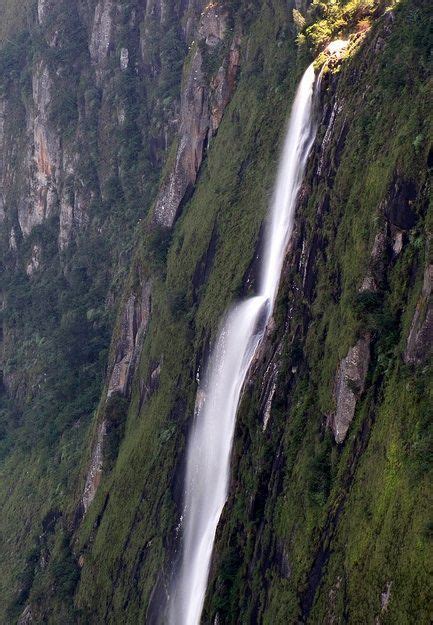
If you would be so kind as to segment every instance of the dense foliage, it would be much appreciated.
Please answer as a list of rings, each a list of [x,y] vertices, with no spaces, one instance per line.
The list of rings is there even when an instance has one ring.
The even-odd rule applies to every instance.
[[[345,38],[350,35],[367,30],[371,26],[373,18],[382,14],[386,8],[392,8],[399,0],[313,0],[309,6],[305,16],[297,9],[293,10],[294,22],[299,32],[297,40],[300,45],[307,45],[315,52],[322,50],[325,45],[338,38]]]

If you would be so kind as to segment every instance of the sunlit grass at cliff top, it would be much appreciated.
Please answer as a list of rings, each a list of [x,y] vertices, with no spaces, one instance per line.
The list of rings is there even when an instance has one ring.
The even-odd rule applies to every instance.
[[[338,37],[346,37],[351,34],[368,30],[374,20],[386,11],[398,5],[398,0],[313,0],[304,15],[297,9],[293,9],[293,19],[298,32],[297,41],[299,45],[306,45],[316,53],[332,40]]]

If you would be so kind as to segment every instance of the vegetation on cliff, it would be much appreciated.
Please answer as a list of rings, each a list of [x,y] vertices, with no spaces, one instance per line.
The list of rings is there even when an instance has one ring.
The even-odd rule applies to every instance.
[[[241,58],[236,89],[216,135],[210,139],[197,181],[170,232],[145,219],[156,193],[163,163],[168,171],[177,148],[175,134],[180,86],[197,45],[183,36],[176,11],[162,27],[157,12],[137,25],[138,3],[128,0],[117,18],[110,50],[96,81],[88,46],[95,2],[60,2],[47,22],[40,24],[31,4],[25,20],[11,0],[5,4],[0,57],[1,96],[7,99],[6,134],[15,140],[2,157],[19,173],[7,196],[11,209],[1,226],[2,347],[0,409],[0,623],[16,622],[27,608],[37,623],[158,623],[178,543],[185,442],[195,402],[198,379],[223,314],[239,295],[255,288],[255,264],[285,121],[294,89],[305,66],[333,37],[355,35],[343,63],[324,75],[318,138],[301,194],[294,237],[283,278],[273,330],[254,369],[240,411],[235,440],[230,495],[219,530],[203,622],[228,623],[365,622],[428,623],[433,610],[432,425],[432,359],[427,347],[422,365],[407,364],[404,357],[414,312],[420,297],[425,267],[432,262],[433,194],[432,10],[429,0],[403,0],[394,8],[392,2],[316,0],[295,10],[285,2],[227,2],[229,33],[241,32]],[[55,85],[48,122],[79,152],[78,167],[61,183],[67,197],[76,191],[76,180],[92,192],[87,225],[58,253],[59,216],[55,213],[22,238],[14,200],[28,184],[19,163],[25,160],[25,131],[37,63],[48,64]],[[137,294],[146,280],[152,283],[151,314],[129,397],[101,398],[106,371],[120,334],[118,312],[123,290]],[[339,364],[360,337],[369,336],[371,356],[363,394],[356,387],[356,412],[344,443],[337,445],[329,425],[335,410],[334,384]],[[94,502],[82,519],[81,498],[95,434],[102,418],[108,423],[102,475]],[[211,51],[200,40],[206,77],[211,81],[229,47],[229,35]],[[263,408],[268,397],[270,361],[277,371],[268,425],[263,431]],[[42,270],[25,272],[34,255],[34,245],[42,249]],[[385,246],[375,255],[375,239],[384,231]],[[128,49],[128,67],[122,70],[118,59]],[[139,39],[146,33],[145,66]]]

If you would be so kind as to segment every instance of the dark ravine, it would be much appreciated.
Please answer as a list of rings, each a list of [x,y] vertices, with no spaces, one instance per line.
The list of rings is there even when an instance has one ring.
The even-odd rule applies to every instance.
[[[275,0],[264,1],[62,0],[4,0],[0,14],[0,624],[162,624],[180,545],[186,449],[197,391],[225,311],[234,301],[256,293],[266,215],[287,114],[300,76],[314,58],[323,65],[318,131],[298,200],[295,223],[272,321],[249,375],[237,417],[228,499],[218,526],[202,622],[210,625],[314,623],[430,623],[433,606],[433,458],[433,246],[433,125],[432,74],[433,11],[430,0],[339,0],[336,4]],[[349,38],[348,49],[331,58],[322,52],[331,39]]]

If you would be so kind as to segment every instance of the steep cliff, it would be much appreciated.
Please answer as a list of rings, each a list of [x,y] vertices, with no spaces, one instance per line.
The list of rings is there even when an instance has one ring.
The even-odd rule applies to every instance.
[[[1,553],[0,613],[8,623],[23,610],[31,592],[36,607],[50,582],[50,558],[42,558],[41,524],[55,512],[56,522],[51,529],[54,543],[64,533],[67,555],[74,561],[69,545],[71,532],[90,503],[99,484],[105,435],[111,443],[121,435],[132,378],[149,320],[151,301],[151,273],[145,267],[127,279],[135,245],[147,218],[151,224],[159,174],[164,165],[171,171],[170,151],[175,152],[194,98],[192,70],[183,67],[192,47],[207,66],[201,80],[205,134],[194,158],[203,159],[210,136],[215,134],[235,85],[237,62],[230,10],[204,9],[204,2],[60,2],[41,0],[25,3],[6,2],[0,7],[3,32],[0,53],[0,217],[2,330],[0,341]],[[160,256],[164,238],[155,225],[151,250]],[[72,605],[67,591],[58,604]],[[34,618],[42,618],[43,610],[32,607]],[[69,581],[74,586],[76,561]],[[51,544],[54,569],[56,551]]]
[[[429,622],[432,607],[431,478],[431,413],[430,266],[432,226],[431,162],[432,136],[431,61],[432,11],[426,2],[407,2],[381,17],[349,53],[334,75],[327,73],[323,79],[320,129],[298,210],[296,230],[287,262],[275,329],[253,374],[240,411],[233,461],[231,493],[219,531],[204,621],[221,623],[256,622],[366,623]],[[283,343],[276,380],[270,366]],[[266,402],[272,390],[270,410]]]
[[[1,274],[0,415],[0,623],[164,623],[167,597],[180,546],[185,450],[200,379],[223,314],[238,296],[255,292],[265,216],[288,111],[299,76],[314,57],[323,68],[317,114],[318,132],[301,191],[275,313],[247,382],[236,427],[229,497],[217,533],[203,623],[428,623],[433,610],[432,473],[432,331],[433,134],[432,67],[433,15],[429,0],[312,2],[115,0],[29,1],[25,6],[10,0],[0,10],[0,263]],[[338,55],[322,53],[328,41],[347,36],[350,44]]]

